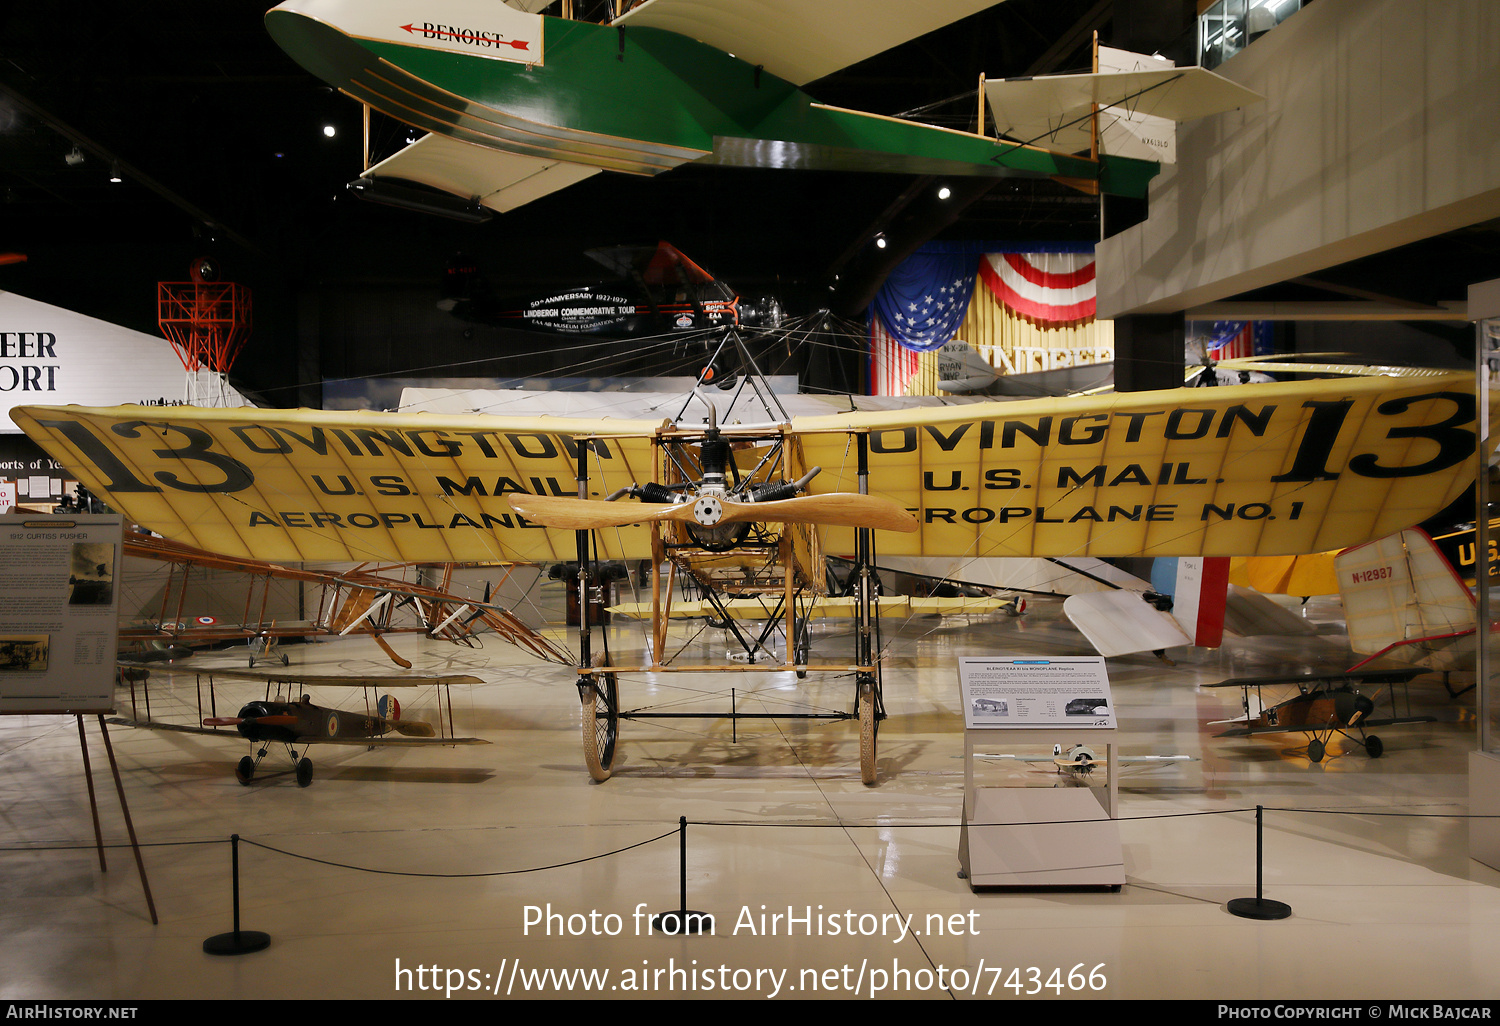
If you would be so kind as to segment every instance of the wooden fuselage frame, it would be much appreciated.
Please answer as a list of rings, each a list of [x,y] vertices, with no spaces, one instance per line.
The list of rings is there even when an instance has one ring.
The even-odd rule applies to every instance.
[[[752,525],[743,539],[732,544],[704,546],[686,524],[656,521],[652,526],[652,642],[644,660],[629,665],[610,661],[609,672],[744,672],[747,668],[772,672],[822,670],[874,674],[874,650],[870,642],[875,590],[867,581],[856,601],[856,650],[853,659],[813,664],[794,640],[805,637],[813,598],[827,593],[817,530],[805,524]],[[769,604],[767,625],[755,643],[742,638],[749,662],[689,664],[667,654],[667,637],[678,573],[690,576],[709,599],[764,595]],[[717,431],[736,453],[755,453],[754,466],[741,469],[736,459],[731,484],[744,479],[758,483],[799,478],[808,471],[799,438],[787,425],[721,428]],[[702,472],[693,454],[706,437],[706,431],[665,425],[655,434],[657,478],[668,487],[691,486]],[[582,679],[603,672],[592,657],[587,601],[581,603],[579,671]],[[589,532],[577,532],[580,588],[589,589]],[[763,643],[780,624],[788,641],[781,661],[768,661]],[[587,439],[579,439],[579,497],[588,496]],[[869,565],[870,530],[860,530],[857,566]],[[851,430],[858,446],[862,465],[865,457],[865,433]],[[868,494],[868,474],[860,472],[860,493]]]

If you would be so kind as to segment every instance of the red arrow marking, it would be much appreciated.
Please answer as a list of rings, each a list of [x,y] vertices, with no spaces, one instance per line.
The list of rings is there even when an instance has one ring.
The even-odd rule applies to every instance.
[[[450,38],[464,42],[477,42],[482,40],[480,36],[457,32],[432,30],[430,34],[437,36]],[[529,50],[529,42],[522,40],[506,40],[498,39],[481,41],[492,42],[498,45],[506,45],[519,50]],[[421,31],[426,34],[428,30],[416,30],[411,23],[399,27],[411,34]]]

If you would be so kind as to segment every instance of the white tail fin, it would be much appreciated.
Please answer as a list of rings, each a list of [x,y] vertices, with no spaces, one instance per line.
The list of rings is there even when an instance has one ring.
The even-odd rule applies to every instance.
[[[1410,529],[1345,551],[1336,558],[1336,568],[1346,614],[1350,648],[1367,655],[1420,640],[1449,637],[1475,629],[1474,601],[1471,593],[1424,531]]]

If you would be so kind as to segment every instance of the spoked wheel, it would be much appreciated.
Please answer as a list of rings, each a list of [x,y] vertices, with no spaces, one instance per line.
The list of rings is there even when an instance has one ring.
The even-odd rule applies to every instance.
[[[234,773],[236,779],[241,785],[248,786],[252,780],[255,768],[255,761],[249,756],[244,756],[237,764]]]
[[[295,771],[296,781],[299,787],[307,787],[311,784],[313,777],[313,764],[309,758],[304,757],[297,762]]]
[[[611,777],[613,760],[618,737],[619,715],[617,675],[613,673],[593,674],[591,687],[581,688],[582,736],[585,763],[593,780],[603,782]],[[595,665],[606,665],[600,656]]]
[[[858,683],[857,714],[860,726],[860,762],[862,783],[873,786],[879,780],[876,767],[878,727],[878,720],[875,696],[876,684],[872,679]]]

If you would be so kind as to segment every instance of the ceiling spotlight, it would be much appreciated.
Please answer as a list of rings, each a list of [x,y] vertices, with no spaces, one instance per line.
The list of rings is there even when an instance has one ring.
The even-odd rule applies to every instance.
[[[69,153],[64,156],[65,163],[69,166],[77,166],[82,164],[85,160],[84,155],[79,148],[75,145]]]
[[[948,186],[944,185],[938,189],[937,195],[940,200],[948,200],[951,196],[951,190]]]
[[[887,247],[887,241],[884,235],[880,234],[875,238],[875,243],[878,248],[883,249]]]
[[[322,129],[323,134],[328,138],[332,138],[336,136],[337,130],[333,124],[325,124]]]
[[[112,163],[109,179],[110,183],[119,183],[123,181],[119,168],[118,162]]]

